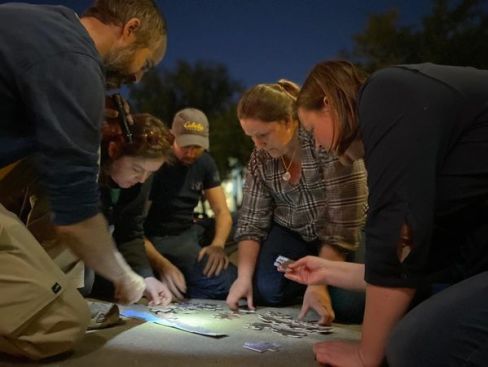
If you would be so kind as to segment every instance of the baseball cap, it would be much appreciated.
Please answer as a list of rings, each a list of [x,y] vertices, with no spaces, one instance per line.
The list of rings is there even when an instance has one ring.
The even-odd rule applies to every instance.
[[[176,143],[181,147],[192,145],[196,145],[208,150],[209,148],[209,126],[207,116],[201,111],[194,108],[186,108],[177,112],[173,120],[171,132],[175,137]]]

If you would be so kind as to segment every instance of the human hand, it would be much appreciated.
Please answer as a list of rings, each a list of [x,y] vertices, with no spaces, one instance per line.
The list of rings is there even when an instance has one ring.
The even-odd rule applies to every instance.
[[[321,365],[343,367],[365,367],[369,366],[364,362],[364,358],[358,342],[334,341],[326,341],[324,342],[316,343],[313,347],[316,359]]]
[[[246,298],[247,302],[247,305],[250,310],[254,310],[255,308],[253,302],[253,290],[252,283],[251,279],[237,278],[232,285],[230,289],[227,297],[226,302],[230,309],[234,311],[237,311],[239,307],[239,300],[242,298]]]
[[[303,303],[298,319],[303,319],[310,309],[311,308],[315,310],[320,317],[319,324],[324,325],[330,325],[335,318],[335,314],[332,305],[330,297],[326,287],[322,286],[308,286],[304,296]]]
[[[155,278],[153,277],[146,277],[144,280],[146,287],[144,292],[144,296],[148,299],[149,303],[148,302],[149,306],[155,306],[159,305],[164,306],[168,305],[172,300],[172,295],[167,286]]]
[[[201,261],[206,254],[208,256],[206,264],[204,268],[203,273],[206,277],[218,276],[222,270],[227,268],[229,264],[229,260],[224,251],[224,248],[216,245],[208,245],[210,246],[203,247],[200,251],[197,260]]]
[[[327,283],[326,279],[327,271],[330,261],[326,259],[315,256],[307,256],[291,263],[286,267],[286,271],[284,275],[286,278],[299,283],[309,285],[314,285]]]
[[[145,283],[143,278],[131,270],[128,270],[123,276],[114,282],[115,292],[114,296],[118,303],[125,304],[131,304],[136,302],[140,300],[146,287]]]
[[[165,260],[161,265],[158,270],[161,282],[167,286],[171,293],[175,298],[180,300],[184,298],[184,294],[187,290],[185,278],[181,271],[169,261]]]

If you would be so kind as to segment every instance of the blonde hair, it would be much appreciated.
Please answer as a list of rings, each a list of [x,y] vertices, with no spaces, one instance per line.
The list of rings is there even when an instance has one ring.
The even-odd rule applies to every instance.
[[[283,121],[298,120],[295,107],[295,102],[300,90],[299,86],[289,80],[281,79],[277,83],[265,84],[259,84],[247,90],[240,99],[237,108],[237,114],[239,119],[245,119],[250,118],[259,120],[265,122],[278,122]]]

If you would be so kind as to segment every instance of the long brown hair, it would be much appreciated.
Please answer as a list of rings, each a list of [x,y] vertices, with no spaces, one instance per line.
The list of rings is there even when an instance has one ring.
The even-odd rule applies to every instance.
[[[259,120],[265,122],[275,122],[295,120],[298,121],[296,113],[295,104],[296,99],[300,90],[299,86],[289,80],[281,79],[277,83],[265,84],[259,84],[247,90],[240,99],[237,108],[237,114],[239,119],[245,119],[250,118]]]
[[[359,90],[367,78],[366,74],[351,63],[343,60],[333,60],[322,62],[314,66],[305,81],[302,87],[296,102],[297,108],[314,111],[319,110],[324,107],[324,98],[326,98],[331,112],[334,119],[334,140],[332,149],[335,154],[341,155],[357,137],[359,129],[357,122],[357,98]]]

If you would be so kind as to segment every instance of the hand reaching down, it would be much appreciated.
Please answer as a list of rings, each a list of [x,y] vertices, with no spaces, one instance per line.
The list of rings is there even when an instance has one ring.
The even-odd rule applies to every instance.
[[[148,299],[149,303],[148,302],[149,306],[165,306],[172,302],[172,295],[170,291],[166,285],[153,277],[148,277],[144,279],[146,286],[144,293],[144,296]]]
[[[187,289],[186,284],[185,278],[181,271],[174,265],[168,260],[165,260],[163,264],[161,264],[158,270],[161,282],[167,286],[173,297],[180,300],[183,299]]]
[[[315,344],[313,348],[316,359],[321,365],[329,366],[352,367],[366,367],[365,359],[361,352],[360,346],[358,342],[340,341],[328,341],[324,342],[320,342]]]
[[[237,311],[239,307],[239,300],[243,298],[247,299],[247,304],[249,309],[254,310],[255,308],[253,302],[253,292],[252,281],[247,279],[242,278],[238,278],[232,285],[230,289],[227,297],[226,302],[230,309],[234,311]]]
[[[229,264],[229,260],[225,253],[223,248],[219,246],[214,245],[210,245],[202,248],[199,253],[198,257],[198,261],[201,261],[206,254],[208,256],[206,264],[203,272],[205,276],[210,277],[219,275],[221,271],[227,268]]]
[[[329,325],[334,321],[335,315],[330,297],[327,288],[324,286],[308,286],[304,296],[303,303],[298,319],[303,319],[311,308],[320,316],[319,324],[324,325]]]

